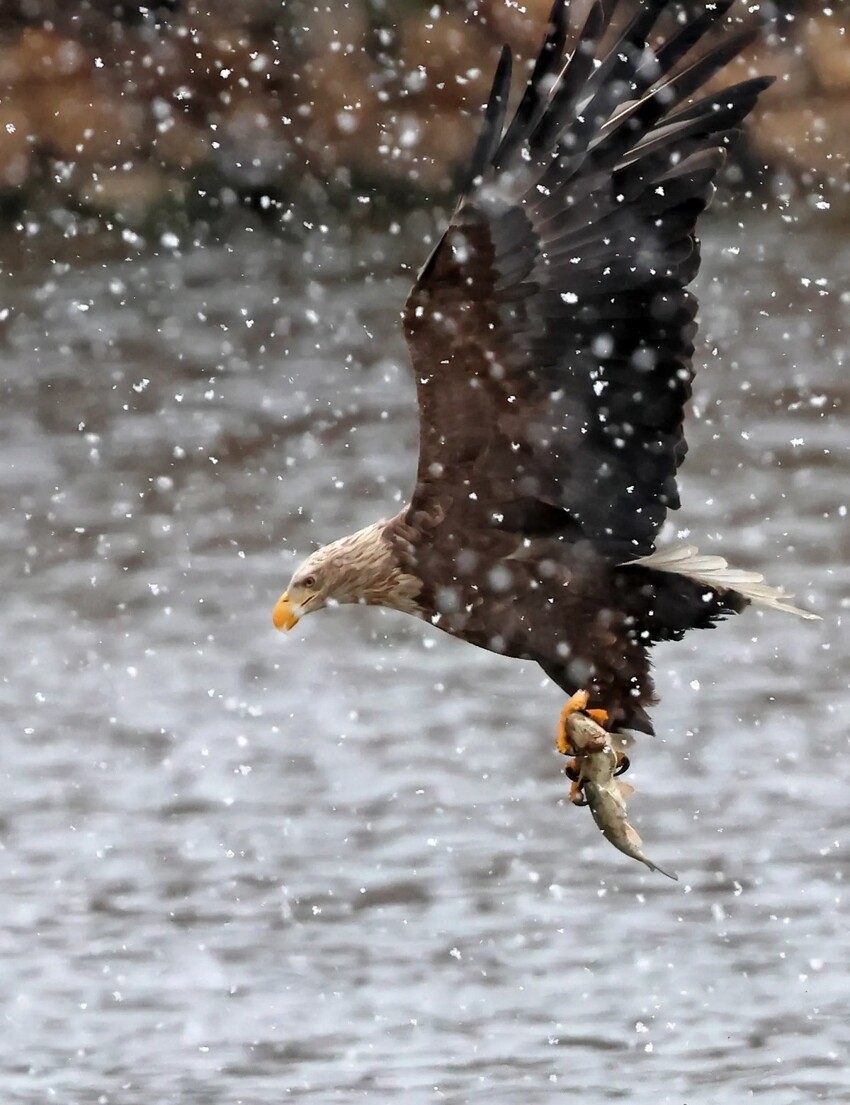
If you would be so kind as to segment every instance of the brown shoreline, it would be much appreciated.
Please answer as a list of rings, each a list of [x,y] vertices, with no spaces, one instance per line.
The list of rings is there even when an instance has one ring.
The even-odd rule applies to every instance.
[[[452,169],[468,154],[498,47],[507,39],[526,57],[536,46],[550,0],[525,0],[526,15],[498,0],[481,0],[479,17],[468,17],[458,2],[433,19],[431,4],[397,3],[393,9],[394,25],[378,25],[367,3],[339,9],[339,16],[315,15],[308,4],[290,5],[253,0],[237,5],[216,0],[203,4],[173,3],[146,17],[128,3],[123,21],[106,14],[114,5],[93,0],[80,14],[68,15],[68,6],[47,0],[39,6],[19,5],[0,17],[0,197],[7,209],[45,202],[134,220],[157,208],[190,205],[202,179],[242,196],[299,197],[310,184],[345,194],[354,186],[375,195],[437,195],[450,189]],[[743,165],[770,167],[834,202],[847,201],[850,177],[850,14],[824,14],[823,4],[802,4],[784,26],[766,25],[757,44],[731,68],[733,73],[776,72],[778,79],[752,118],[740,154]]]

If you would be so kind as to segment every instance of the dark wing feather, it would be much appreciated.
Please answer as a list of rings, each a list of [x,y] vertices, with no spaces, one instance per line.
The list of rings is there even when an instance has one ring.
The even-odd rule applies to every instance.
[[[510,124],[504,128],[511,55],[503,53],[486,112],[485,125],[451,224],[423,270],[405,306],[404,323],[415,371],[420,412],[420,460],[410,519],[434,527],[431,540],[445,549],[542,535],[589,541],[603,554],[621,558],[649,552],[668,509],[679,505],[675,471],[687,451],[681,423],[691,384],[696,301],[686,289],[700,268],[695,222],[709,200],[726,144],[770,80],[749,80],[692,104],[689,98],[749,42],[749,33],[731,34],[717,44],[698,45],[729,7],[728,0],[704,10],[650,50],[646,41],[663,11],[679,14],[679,4],[646,1],[637,10],[613,0],[593,3],[574,51],[565,57],[564,3],[556,0],[538,61]]]
[[[551,86],[563,64],[563,53],[567,37],[565,0],[556,0],[550,15],[546,36],[523,95],[512,120],[503,137],[493,160],[494,168],[499,168],[510,161],[517,151],[534,120],[538,119],[545,107]]]
[[[512,65],[512,57],[510,49],[506,46],[502,51],[484,114],[484,122],[461,191],[462,196],[466,195],[489,167],[492,162],[501,140],[510,89]]]

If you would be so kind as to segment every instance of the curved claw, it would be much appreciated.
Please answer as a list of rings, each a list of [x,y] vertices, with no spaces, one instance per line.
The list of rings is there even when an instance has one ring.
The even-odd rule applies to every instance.
[[[570,779],[571,783],[569,794],[569,799],[572,804],[579,806],[586,805],[587,801],[583,794],[581,772],[579,762],[575,759],[571,759],[565,766],[564,771],[565,775]]]

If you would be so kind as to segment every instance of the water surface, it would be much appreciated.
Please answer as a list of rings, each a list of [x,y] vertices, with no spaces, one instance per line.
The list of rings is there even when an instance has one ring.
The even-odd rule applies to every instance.
[[[619,855],[595,831],[587,812],[569,807],[552,736],[562,696],[533,667],[480,652],[401,615],[349,608],[308,620],[286,639],[273,632],[269,612],[299,553],[397,508],[412,483],[417,425],[396,317],[406,290],[396,259],[421,260],[415,221],[397,237],[317,235],[305,248],[246,232],[229,246],[66,268],[39,258],[1,280],[3,378],[0,546],[5,630],[0,647],[3,760],[0,957],[1,1059],[5,1101],[138,1105],[277,1105],[281,1100],[548,1103],[569,1092],[587,1105],[616,1101],[673,1105],[847,1101],[848,878],[848,463],[847,294],[850,254],[834,229],[748,214],[744,233],[733,214],[706,226],[700,368],[676,534],[762,571],[826,616],[820,624],[754,612],[658,652],[658,739],[641,741],[634,757],[635,816],[650,856],[681,874],[675,885]]]

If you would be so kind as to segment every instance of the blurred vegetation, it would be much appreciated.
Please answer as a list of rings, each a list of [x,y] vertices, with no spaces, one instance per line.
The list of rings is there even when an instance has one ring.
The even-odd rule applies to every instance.
[[[314,212],[336,203],[355,213],[448,193],[456,166],[468,155],[499,47],[509,40],[523,60],[535,52],[551,0],[526,0],[520,9],[508,0],[450,0],[437,5],[421,0],[323,0],[170,0],[146,5],[127,0],[0,0],[0,215],[18,220],[29,212],[84,215],[109,225],[184,222],[249,203],[277,218],[293,204]],[[741,6],[738,18],[760,21],[761,40],[722,80],[736,79],[752,71],[777,73],[780,78],[754,116],[741,154],[743,165],[767,164],[823,195],[846,198],[850,176],[850,50],[847,9],[791,1]],[[579,16],[587,0],[578,0],[572,7]]]

